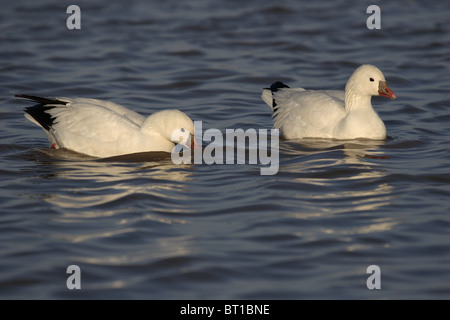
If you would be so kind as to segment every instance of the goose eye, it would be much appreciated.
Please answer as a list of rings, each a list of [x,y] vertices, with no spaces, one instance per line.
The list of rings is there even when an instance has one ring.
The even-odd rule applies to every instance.
[[[372,82],[374,82],[374,79],[372,78],[368,79]]]
[[[183,132],[184,134],[185,130],[184,128],[183,128],[181,128],[181,132]]]

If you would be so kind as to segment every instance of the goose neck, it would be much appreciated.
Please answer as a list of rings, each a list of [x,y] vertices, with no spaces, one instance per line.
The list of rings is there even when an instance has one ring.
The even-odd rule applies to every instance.
[[[345,110],[347,113],[356,108],[371,108],[371,97],[367,95],[362,95],[357,92],[355,92],[352,88],[347,86],[345,92]]]

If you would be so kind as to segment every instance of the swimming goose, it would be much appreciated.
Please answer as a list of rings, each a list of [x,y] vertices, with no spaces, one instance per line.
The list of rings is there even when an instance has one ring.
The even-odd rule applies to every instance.
[[[275,119],[274,124],[274,129],[280,129],[282,136],[287,139],[308,138],[325,138],[342,140],[353,139],[361,139],[384,140],[386,136],[386,127],[371,105],[371,96],[378,95],[393,99],[397,98],[388,86],[382,72],[374,66],[365,64],[357,68],[350,77],[345,87],[345,91],[331,90],[307,90],[303,88],[291,88],[280,82],[273,83],[270,88],[264,88],[262,98],[273,110]]]
[[[184,113],[178,110],[165,110],[154,113],[146,118],[139,114],[122,106],[109,101],[85,98],[45,98],[20,94],[15,96],[31,100],[38,104],[25,109],[25,117],[29,120],[42,128],[46,134],[50,143],[50,147],[55,149],[64,148],[80,153],[96,157],[110,157],[120,155],[143,152],[156,151],[171,152],[177,143],[191,147],[191,136],[194,132],[194,126],[192,120]]]

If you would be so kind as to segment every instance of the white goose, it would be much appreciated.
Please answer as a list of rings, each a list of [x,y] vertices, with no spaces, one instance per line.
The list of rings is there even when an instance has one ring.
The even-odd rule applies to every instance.
[[[96,157],[109,157],[134,153],[156,151],[171,152],[176,142],[190,147],[194,141],[191,136],[194,132],[194,126],[192,120],[184,113],[178,110],[164,110],[155,113],[146,118],[137,113],[115,103],[108,101],[84,98],[44,98],[27,95],[16,95],[16,97],[25,98],[39,103],[25,109],[25,117],[42,128],[47,135],[51,148],[65,148],[80,153]]]
[[[361,139],[384,140],[386,136],[386,127],[378,115],[373,109],[371,103],[371,96],[378,95],[396,100],[396,96],[389,88],[382,72],[373,65],[362,65],[356,69],[346,84],[345,91],[331,90],[318,91],[301,88],[291,88],[280,82],[273,83],[271,87],[263,90],[262,98],[273,110],[275,119],[274,128],[280,130],[283,137],[287,139],[308,138],[323,138],[343,140],[352,139]]]

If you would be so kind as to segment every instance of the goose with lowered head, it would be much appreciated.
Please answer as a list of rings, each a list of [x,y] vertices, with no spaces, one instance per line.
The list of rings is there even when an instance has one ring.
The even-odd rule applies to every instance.
[[[176,143],[191,147],[196,142],[192,136],[194,129],[193,121],[184,113],[175,109],[163,110],[146,117],[122,106],[109,101],[85,98],[45,98],[27,95],[15,95],[33,101],[38,104],[25,109],[25,117],[29,120],[42,128],[46,134],[50,143],[50,147],[56,149],[62,148],[95,157],[110,157],[128,154],[154,151],[171,152]]]

